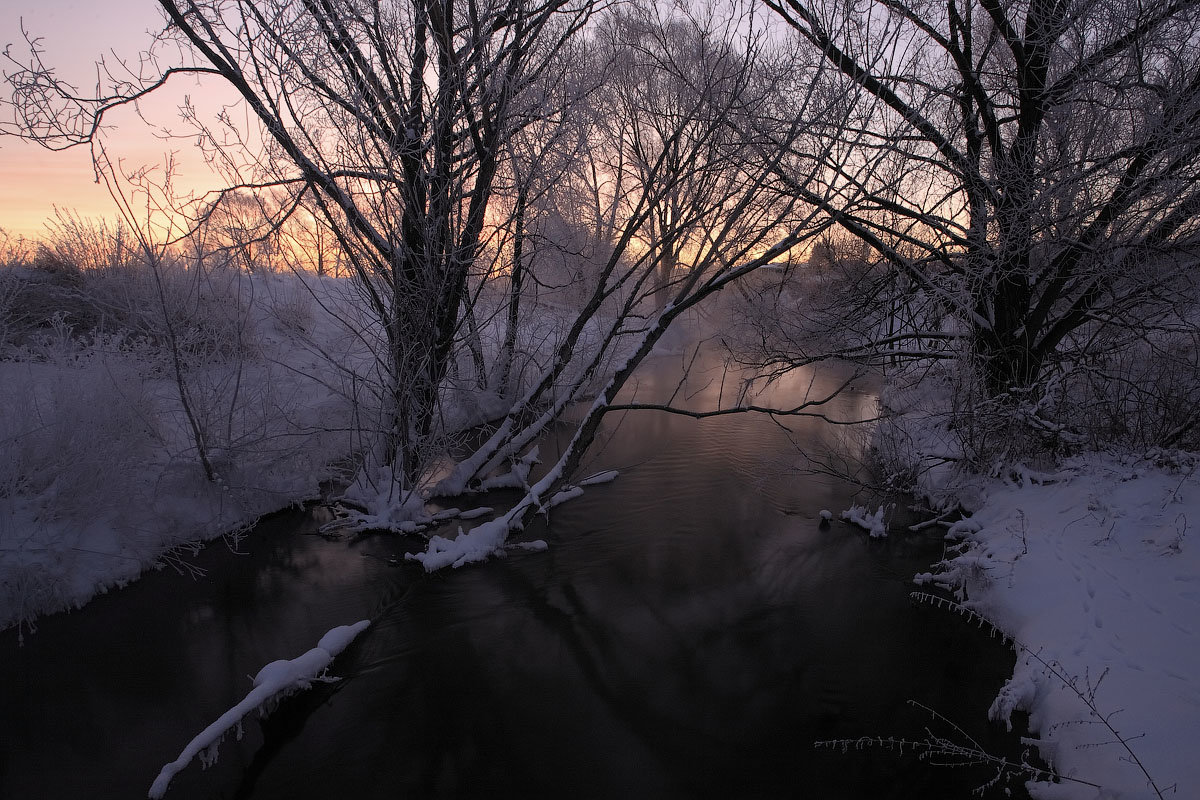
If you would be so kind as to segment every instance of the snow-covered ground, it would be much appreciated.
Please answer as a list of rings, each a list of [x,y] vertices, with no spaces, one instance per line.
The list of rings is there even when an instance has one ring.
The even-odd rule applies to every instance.
[[[1007,460],[989,479],[960,468],[962,445],[946,425],[950,383],[948,374],[934,370],[905,385],[894,381],[883,400],[895,414],[884,426],[879,440],[890,463],[914,468],[917,484],[934,507],[961,507],[971,514],[951,526],[946,539],[956,542],[933,574],[918,577],[918,583],[937,584],[956,592],[964,615],[1011,638],[1018,655],[1015,673],[999,693],[990,712],[993,719],[1005,723],[1016,709],[1028,711],[1038,751],[1065,780],[1030,784],[1034,798],[1080,800],[1200,797],[1200,548],[1200,455],[1179,451],[1136,454],[1115,451],[1077,455],[1057,465],[1032,468]]]
[[[265,513],[316,495],[319,481],[330,474],[330,464],[352,449],[350,383],[328,367],[329,360],[361,364],[368,356],[335,315],[324,312],[295,277],[265,274],[252,278],[235,275],[197,291],[180,285],[177,333],[192,359],[187,375],[189,393],[218,481],[206,482],[164,346],[147,330],[98,335],[75,331],[66,323],[18,340],[0,341],[0,629],[84,603],[96,593],[136,578],[144,569],[169,564],[186,570],[186,554],[175,549],[237,531]],[[346,282],[312,279],[309,284],[328,308],[345,308]],[[125,294],[145,290],[134,275],[115,282]]]
[[[1016,672],[999,694],[990,712],[994,719],[1007,720],[1014,709],[1028,709],[1039,750],[1061,775],[1088,783],[1035,784],[1030,788],[1038,798],[1144,798],[1157,796],[1200,797],[1200,571],[1200,457],[1164,453],[1156,457],[1093,455],[1072,459],[1052,475],[985,484],[982,507],[957,529],[966,536],[960,551],[933,579],[964,591],[963,605],[990,621],[1018,644]]]

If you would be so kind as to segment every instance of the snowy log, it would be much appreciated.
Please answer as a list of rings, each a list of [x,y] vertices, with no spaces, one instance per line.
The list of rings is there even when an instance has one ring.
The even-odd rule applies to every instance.
[[[297,658],[278,660],[265,665],[254,678],[252,691],[239,703],[227,711],[190,741],[176,760],[164,766],[150,788],[148,795],[151,799],[163,798],[171,780],[199,754],[205,767],[215,762],[217,747],[224,736],[233,728],[240,725],[242,718],[257,708],[266,708],[270,702],[307,688],[322,675],[334,658],[349,645],[353,639],[371,624],[368,619],[353,624],[335,627],[326,633],[316,646]]]

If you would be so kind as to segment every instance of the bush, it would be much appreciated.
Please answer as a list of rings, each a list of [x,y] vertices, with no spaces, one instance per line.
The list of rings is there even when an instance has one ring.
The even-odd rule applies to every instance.
[[[1080,364],[1064,377],[1064,395],[1073,399],[1058,412],[1074,420],[1093,447],[1116,443],[1142,450],[1158,447],[1200,450],[1200,331],[1161,334],[1152,340],[1143,340],[1109,353],[1092,363]]]
[[[19,497],[38,504],[36,519],[42,521],[92,512],[95,508],[126,501],[113,495],[122,475],[131,473],[147,458],[155,440],[154,409],[133,369],[107,362],[94,350],[85,356],[73,354],[78,367],[68,371],[38,364],[13,364],[4,369],[5,379],[0,394],[0,464],[0,500],[14,501]]]
[[[955,503],[975,475],[1001,476],[1026,475],[1051,470],[1059,459],[1081,451],[1114,448],[1143,452],[1161,450],[1200,450],[1200,331],[1176,330],[1106,342],[1103,349],[1092,339],[1091,352],[1077,351],[1074,361],[1057,364],[1039,384],[994,396],[984,391],[981,373],[967,360],[909,364],[890,372],[883,402],[887,412],[874,437],[876,473],[893,488],[925,497],[936,508]]]

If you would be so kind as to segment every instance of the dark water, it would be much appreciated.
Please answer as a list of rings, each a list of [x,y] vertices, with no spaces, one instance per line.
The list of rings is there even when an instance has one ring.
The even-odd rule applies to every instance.
[[[814,750],[816,739],[872,736],[922,738],[929,718],[906,701],[935,707],[995,752],[1014,752],[1015,741],[986,724],[985,710],[1012,664],[1007,650],[940,611],[912,605],[907,579],[941,555],[940,543],[914,536],[875,541],[837,521],[822,530],[817,512],[847,508],[853,488],[833,478],[798,472],[797,444],[816,458],[830,449],[853,456],[856,446],[845,430],[814,420],[792,421],[786,430],[765,417],[724,417],[702,421],[633,411],[611,426],[586,468],[621,468],[619,481],[594,488],[530,528],[523,538],[545,538],[551,548],[426,577],[415,565],[388,566],[411,542],[389,537],[334,543],[313,535],[319,522],[308,512],[289,512],[263,522],[238,556],[218,542],[195,559],[210,574],[199,582],[166,570],[93,602],[82,612],[46,619],[20,649],[11,630],[0,638],[0,798],[142,798],[161,766],[251,687],[248,677],[269,661],[301,654],[332,626],[370,617],[375,623],[334,665],[344,681],[298,695],[265,721],[248,717],[243,740],[226,740],[216,767],[204,772],[194,763],[173,781],[168,798],[632,797],[965,798],[992,773],[932,766],[906,754]],[[637,389],[639,399],[664,399],[675,389],[671,359],[661,359]],[[701,408],[721,388],[719,372],[684,386],[678,400]],[[866,390],[848,393],[830,413],[843,416],[872,414],[874,399]],[[796,396],[814,379],[818,391],[839,375],[798,376],[779,391]],[[557,444],[551,436],[541,450],[547,462]]]

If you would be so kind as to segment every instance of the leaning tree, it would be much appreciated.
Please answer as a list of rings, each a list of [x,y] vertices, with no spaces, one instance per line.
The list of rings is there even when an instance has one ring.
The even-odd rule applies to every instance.
[[[810,123],[832,120],[840,108],[817,89],[827,65],[797,62],[795,51],[768,34],[753,3],[716,4],[699,11],[633,2],[605,10],[601,20],[589,0],[518,0],[460,4],[450,0],[295,0],[196,2],[160,0],[168,24],[132,79],[115,77],[100,97],[82,97],[41,63],[34,47],[32,62],[6,76],[14,89],[15,131],[55,148],[95,142],[106,113],[188,75],[232,87],[257,124],[240,130],[229,113],[198,129],[213,163],[223,167],[229,186],[203,208],[219,208],[226,197],[262,198],[264,236],[285,230],[289,214],[314,214],[334,236],[371,320],[355,334],[374,338],[380,424],[363,474],[385,479],[404,496],[451,495],[505,482],[502,474],[573,402],[591,400],[569,448],[513,510],[491,528],[499,538],[471,554],[483,556],[574,471],[621,388],[674,320],[740,277],[787,254],[824,227],[818,206],[834,201],[821,175],[836,158],[794,164]],[[560,315],[557,334],[522,367],[523,382],[488,437],[435,485],[428,466],[441,452],[442,404],[461,357],[474,361],[477,379],[485,376],[487,358],[513,341],[484,352],[479,334],[489,312],[487,283],[542,280],[538,245],[588,257],[568,310],[536,307],[517,286],[500,318],[506,327],[537,316]],[[559,222],[576,240],[568,247],[529,234],[530,214]],[[365,527],[413,522],[369,507],[356,521]],[[813,87],[806,95],[779,97],[783,76]],[[394,501],[390,488],[376,502]],[[529,473],[513,471],[517,486]]]
[[[379,356],[381,431],[373,458],[405,483],[413,484],[426,464],[428,443],[438,416],[439,390],[451,360],[470,271],[477,256],[504,144],[528,118],[516,114],[523,93],[542,78],[562,44],[578,32],[593,13],[591,0],[525,0],[461,4],[446,0],[391,3],[378,0],[272,0],[268,2],[160,0],[168,24],[136,80],[114,77],[107,96],[82,98],[37,61],[11,75],[21,132],[55,148],[94,141],[107,111],[156,91],[182,73],[231,86],[256,119],[258,131],[243,132],[236,144],[250,156],[221,158],[239,197],[285,188],[298,201],[303,198],[334,232],[382,336]],[[177,45],[186,60],[152,72],[168,45]]]

